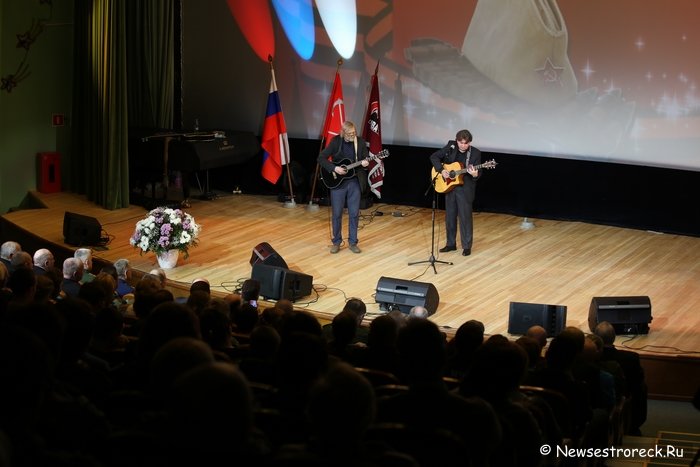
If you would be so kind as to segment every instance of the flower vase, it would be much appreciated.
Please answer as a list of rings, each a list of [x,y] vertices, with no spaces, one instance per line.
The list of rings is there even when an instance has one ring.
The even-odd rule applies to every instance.
[[[177,264],[178,259],[180,251],[177,249],[172,249],[167,251],[156,255],[158,260],[159,266],[164,269],[170,269],[174,268]]]

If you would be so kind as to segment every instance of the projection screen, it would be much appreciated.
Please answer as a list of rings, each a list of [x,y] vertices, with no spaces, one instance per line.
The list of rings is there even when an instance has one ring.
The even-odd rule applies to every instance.
[[[360,0],[183,0],[183,125],[191,128],[197,118],[201,127],[261,132],[271,75],[268,54],[272,58],[289,137],[319,139],[336,69],[341,77],[347,118],[360,123],[365,112],[371,76],[377,68],[379,76],[383,143],[425,147],[441,147],[461,128],[471,129],[476,147],[489,151],[700,170],[700,103],[697,86],[700,69],[700,2],[693,0]]]

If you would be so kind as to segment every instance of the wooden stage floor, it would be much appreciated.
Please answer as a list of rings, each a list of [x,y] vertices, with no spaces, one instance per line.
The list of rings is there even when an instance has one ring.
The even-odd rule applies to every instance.
[[[428,264],[408,266],[408,262],[429,260],[431,248],[431,209],[378,204],[362,212],[360,238],[361,254],[352,254],[345,245],[337,255],[330,255],[330,209],[322,205],[317,212],[309,212],[304,204],[288,209],[273,196],[231,195],[211,201],[194,200],[189,211],[203,227],[199,244],[185,261],[181,256],[177,268],[167,271],[169,280],[179,282],[186,289],[194,278],[207,277],[215,291],[229,292],[251,275],[250,259],[253,246],[266,241],[285,259],[291,269],[313,276],[314,292],[295,304],[327,319],[338,313],[348,297],[357,297],[368,303],[369,319],[381,313],[373,295],[381,276],[435,284],[441,300],[432,320],[451,335],[465,320],[474,319],[484,322],[487,334],[507,334],[509,301],[567,305],[567,324],[588,331],[587,318],[592,296],[650,296],[653,318],[649,335],[619,336],[617,343],[651,355],[700,357],[700,238],[573,222],[534,219],[535,229],[521,230],[521,218],[501,214],[475,213],[475,240],[472,256],[462,258],[460,251],[437,255],[439,260],[452,261],[453,265],[437,264],[437,275]],[[142,255],[128,243],[136,222],[145,216],[147,210],[138,206],[112,211],[105,210],[77,195],[66,193],[31,193],[47,207],[3,214],[3,219],[45,240],[47,248],[63,247],[62,224],[65,210],[96,217],[112,239],[106,250],[94,252],[97,257],[110,261],[127,257],[135,269],[146,272],[158,265],[152,253]],[[438,210],[436,222],[437,248],[444,244],[444,212]]]

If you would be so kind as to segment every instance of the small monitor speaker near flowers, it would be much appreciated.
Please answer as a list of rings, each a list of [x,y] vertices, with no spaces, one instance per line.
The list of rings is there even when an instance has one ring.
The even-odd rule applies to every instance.
[[[157,254],[162,254],[170,250],[178,250],[184,254],[186,259],[189,255],[189,248],[196,246],[198,242],[198,236],[201,230],[201,226],[197,224],[192,216],[180,209],[175,209],[167,207],[159,207],[150,211],[146,217],[136,223],[135,230],[130,240],[131,245],[143,252],[153,252]]]
[[[64,215],[63,229],[64,243],[75,246],[94,246],[101,245],[105,243],[101,237],[102,227],[100,223],[96,218],[66,211]]]

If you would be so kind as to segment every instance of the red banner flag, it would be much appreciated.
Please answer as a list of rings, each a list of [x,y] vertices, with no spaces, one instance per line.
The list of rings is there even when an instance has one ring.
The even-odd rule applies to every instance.
[[[286,126],[277,89],[274,71],[271,67],[271,81],[266,113],[262,137],[262,146],[264,150],[262,172],[262,176],[271,183],[275,184],[278,180],[282,173],[282,166],[289,162],[289,147]]]
[[[363,129],[362,137],[368,143],[370,156],[376,156],[381,152],[382,148],[380,111],[380,104],[378,78],[377,74],[378,70],[378,62],[374,74],[371,79],[371,87]],[[381,198],[381,188],[383,184],[384,172],[384,165],[382,159],[372,159],[368,168],[368,180],[371,191],[379,198]]]
[[[342,124],[345,122],[345,110],[344,105],[341,79],[338,70],[336,72],[331,93],[328,103],[326,116],[321,136],[324,140],[324,148],[327,146],[332,138],[340,133]]]

